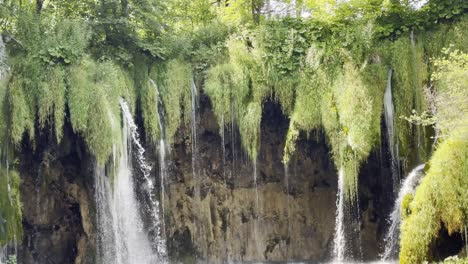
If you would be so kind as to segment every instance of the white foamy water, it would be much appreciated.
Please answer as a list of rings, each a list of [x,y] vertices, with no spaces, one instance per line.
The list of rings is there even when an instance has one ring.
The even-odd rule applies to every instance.
[[[146,162],[144,155],[144,150],[139,139],[137,129],[126,102],[121,100],[121,105],[123,120],[122,135],[121,142],[115,142],[114,149],[118,150],[119,156],[114,158],[115,162],[114,167],[114,178],[110,179],[104,168],[96,167],[95,172],[96,185],[95,196],[97,208],[98,238],[98,251],[97,258],[99,263],[110,264],[126,264],[139,263],[143,264],[162,263],[166,262],[166,253],[165,242],[161,235],[159,209],[159,205],[153,194],[153,184],[149,174],[151,168]],[[145,186],[145,193],[149,201],[148,205],[139,201],[136,194],[134,176],[132,165],[132,146],[136,146],[136,159],[143,175]],[[143,213],[150,216],[149,232],[145,228],[142,218]],[[153,237],[148,236],[150,232]]]
[[[345,259],[346,243],[344,221],[345,212],[344,189],[344,169],[340,168],[338,175],[338,186],[336,206],[335,231],[333,242],[333,263],[342,263]]]
[[[382,260],[387,260],[398,257],[397,255],[399,248],[399,239],[401,219],[401,205],[404,198],[407,194],[414,194],[415,190],[423,176],[422,172],[425,166],[423,163],[411,171],[404,181],[400,190],[394,206],[393,210],[390,215],[390,226],[385,238],[385,250],[382,256]]]
[[[396,134],[394,120],[394,114],[395,112],[392,95],[392,85],[391,81],[392,77],[392,70],[388,70],[388,75],[387,86],[384,95],[384,112],[385,124],[387,129],[387,133],[388,147],[390,151],[391,157],[391,168],[393,184],[393,191],[396,195],[400,184],[400,172],[399,153],[398,142],[396,139]]]

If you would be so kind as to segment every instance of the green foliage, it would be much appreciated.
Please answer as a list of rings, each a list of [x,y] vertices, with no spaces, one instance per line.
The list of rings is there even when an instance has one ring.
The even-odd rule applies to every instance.
[[[321,107],[323,94],[326,90],[328,84],[327,79],[323,71],[319,69],[315,74],[310,74],[300,78],[301,82],[297,88],[297,93],[294,110],[290,118],[290,123],[286,140],[283,158],[283,163],[287,164],[295,151],[295,146],[299,136],[299,132],[302,131],[309,132],[320,127],[322,123],[321,120]]]
[[[18,173],[13,170],[7,170],[0,166],[0,246],[4,245],[11,241],[17,240],[21,240],[22,234],[22,205],[20,197],[20,188],[21,180]]]
[[[107,162],[113,150],[113,144],[118,141],[120,130],[120,114],[119,99],[124,98],[134,106],[134,98],[133,91],[125,77],[125,73],[117,66],[109,62],[97,63],[87,58],[78,65],[74,66],[70,69],[69,86],[67,100],[70,111],[70,121],[75,132],[83,136],[91,153],[95,156],[98,162],[102,165]]]
[[[441,143],[431,158],[430,163],[430,167],[425,177],[417,189],[413,200],[409,206],[411,213],[403,222],[401,228],[401,240],[400,263],[421,263],[430,257],[429,248],[430,243],[437,237],[442,222],[450,234],[457,232],[461,232],[463,227],[467,225],[468,221],[468,192],[466,192],[468,185],[468,179],[466,176],[468,172],[468,141],[450,138]]]
[[[163,72],[159,74],[159,81],[162,85],[159,86],[162,100],[165,110],[165,118],[166,138],[168,143],[172,144],[177,131],[184,120],[186,125],[190,121],[191,101],[191,86],[195,85],[193,79],[191,65],[180,59],[175,59],[168,62]]]
[[[260,145],[261,127],[262,111],[262,107],[261,103],[253,101],[249,103],[245,109],[243,109],[243,112],[240,117],[239,124],[238,122],[241,138],[242,144],[244,148],[249,156],[251,160],[256,160],[259,151]]]
[[[310,45],[310,41],[313,37],[313,32],[309,29],[309,25],[300,20],[289,18],[279,21],[272,21],[267,23],[264,27],[260,28],[258,45],[262,52],[262,58],[265,69],[265,78],[269,86],[273,87],[274,91],[275,97],[280,103],[285,113],[290,114],[294,107],[295,89],[299,84],[300,75],[300,71],[305,62],[308,49]]]
[[[360,164],[369,154],[378,136],[372,128],[372,122],[377,119],[373,116],[382,114],[373,112],[373,99],[370,95],[369,89],[360,78],[360,74],[350,61],[344,64],[343,73],[339,75],[329,91],[325,95],[322,105],[322,121],[330,144],[332,148],[333,157],[337,168],[343,169],[345,177],[345,184],[344,182],[346,197],[353,202],[357,191],[357,180]]]
[[[403,222],[401,230],[401,250],[400,257],[402,263],[417,263],[430,258],[429,248],[431,243],[437,236],[442,224],[448,230],[449,234],[456,232],[462,232],[468,223],[468,180],[466,176],[468,172],[468,140],[467,136],[468,110],[464,99],[468,95],[466,90],[468,67],[468,55],[459,51],[444,50],[444,56],[434,61],[435,72],[432,77],[436,85],[434,99],[437,111],[435,116],[435,120],[442,136],[443,140],[437,148],[430,160],[430,166],[426,176],[422,181],[408,207],[411,213]]]
[[[228,41],[227,45],[229,53],[229,62],[212,67],[208,72],[205,84],[205,92],[210,97],[218,122],[221,127],[231,122],[236,122],[239,127],[241,136],[242,143],[247,153],[252,160],[256,159],[260,146],[260,130],[262,111],[262,102],[268,93],[268,89],[265,85],[261,67],[258,62],[259,56],[256,49],[248,46],[246,39],[241,36],[239,37],[233,37]]]
[[[410,155],[411,142],[415,140],[420,143],[419,152],[424,160],[427,157],[426,146],[424,131],[420,126],[416,127],[416,132],[413,133],[412,125],[403,118],[409,116],[413,111],[422,112],[427,109],[427,104],[424,93],[424,88],[427,77],[427,68],[424,59],[424,52],[421,42],[411,37],[401,37],[392,44],[391,63],[394,74],[392,86],[395,105],[395,116],[400,117],[396,121],[397,138],[399,143],[400,155],[403,159],[407,161],[411,158]]]
[[[458,50],[453,50],[447,49],[443,51],[444,56],[434,61],[435,71],[431,78],[436,84],[434,103],[437,110],[435,117],[435,121],[442,137],[454,137],[467,139],[468,131],[467,123],[468,121],[468,104],[465,102],[468,97],[468,91],[467,87],[468,81],[468,53],[463,53]]]

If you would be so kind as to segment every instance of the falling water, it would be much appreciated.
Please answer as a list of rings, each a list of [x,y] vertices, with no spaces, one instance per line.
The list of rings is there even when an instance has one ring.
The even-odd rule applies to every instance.
[[[338,178],[338,185],[337,198],[336,207],[337,205],[335,224],[335,231],[333,243],[333,262],[337,262],[339,263],[345,261],[345,255],[346,245],[344,220],[345,214],[344,188],[344,177],[345,177],[343,168],[340,168]]]
[[[7,256],[6,247],[0,247],[0,264],[6,264],[7,258]],[[0,220],[2,220],[1,217]]]
[[[153,243],[156,247],[156,250],[160,259],[166,257],[167,250],[165,244],[164,225],[163,221],[164,217],[160,215],[159,211],[160,205],[155,195],[154,185],[153,181],[150,177],[151,166],[147,163],[144,155],[145,151],[141,143],[135,122],[134,121],[128,106],[124,100],[121,100],[120,102],[124,118],[124,123],[127,123],[129,131],[131,135],[131,140],[129,146],[135,145],[137,150],[136,156],[139,167],[143,175],[146,185],[144,189],[145,193],[148,198],[148,204],[146,204],[146,212],[150,215],[151,219],[149,228],[149,232],[153,234],[151,238]],[[130,155],[131,153],[131,148],[130,149]]]
[[[3,41],[3,39],[0,35],[0,82],[5,77],[9,70],[10,69],[6,61],[7,59],[6,49],[5,44]]]
[[[257,255],[258,253],[260,257],[263,252],[261,251],[262,247],[260,241],[260,237],[258,233],[258,226],[260,221],[260,217],[259,196],[258,192],[257,175],[257,161],[258,160],[254,159],[253,164],[253,174],[255,193],[256,198],[255,203],[255,208],[256,216],[254,224],[254,228],[255,244],[257,252]]]
[[[407,194],[413,194],[423,175],[422,172],[425,166],[424,164],[418,166],[412,170],[404,181],[397,198],[392,212],[390,216],[390,220],[391,224],[385,238],[385,242],[386,242],[384,254],[382,256],[382,260],[388,260],[395,256],[398,251],[399,233],[399,229],[401,221],[401,205],[404,198]]]
[[[191,81],[191,120],[190,118],[191,124],[191,138],[192,146],[191,144],[192,152],[192,175],[195,180],[196,188],[195,187],[197,198],[197,202],[199,202],[200,190],[200,184],[197,169],[197,164],[198,160],[197,153],[198,155],[197,140],[198,135],[197,132],[197,122],[199,101],[198,96],[198,92],[197,88],[193,79]]]
[[[399,154],[398,143],[395,139],[396,134],[394,122],[394,114],[395,112],[392,97],[391,81],[392,77],[392,72],[391,68],[388,72],[388,76],[387,85],[384,96],[384,110],[385,122],[387,130],[388,144],[388,148],[390,149],[391,159],[391,167],[393,183],[393,190],[395,195],[399,187],[400,179],[400,173]]]
[[[121,142],[116,142],[114,149],[119,150],[119,156],[115,166],[115,176],[111,182],[104,168],[97,166],[95,171],[96,177],[96,196],[98,228],[98,262],[106,264],[116,263],[120,264],[137,263],[148,264],[164,261],[166,256],[165,242],[161,234],[159,210],[159,204],[154,195],[154,186],[149,176],[151,168],[146,162],[144,156],[144,149],[140,142],[136,127],[126,102],[121,100],[121,105],[123,116],[123,125]],[[146,183],[145,193],[148,197],[149,204],[140,203],[136,198],[134,179],[131,160],[132,156],[132,146],[136,146],[137,151],[135,156]],[[151,219],[149,230],[152,237],[147,236],[140,210],[149,215]]]
[[[8,144],[4,144],[4,146],[0,146],[0,166],[5,166],[5,174],[7,185],[7,193],[10,205],[12,205],[13,201],[11,195],[10,177],[9,172],[10,168],[9,167],[8,148]],[[0,247],[0,264],[15,263],[16,263],[16,239],[10,244],[1,246]],[[0,33],[0,83],[4,80],[8,73],[10,69],[9,65],[7,63],[7,56],[5,44]],[[6,221],[0,213],[0,235],[6,233]],[[1,93],[0,96],[4,96]]]
[[[224,112],[223,110],[221,121],[221,134],[222,154],[223,158],[222,159],[223,175],[224,185],[226,186],[227,183],[226,178],[226,168],[225,170],[226,162],[226,156],[225,137],[225,131],[224,116]]]
[[[166,151],[167,147],[165,139],[165,118],[162,100],[158,87],[154,80],[150,79],[150,83],[154,88],[156,92],[157,96],[157,100],[158,100],[156,109],[158,117],[158,123],[160,131],[159,154],[159,163],[160,187],[161,204],[162,212],[162,217],[163,225],[164,227],[165,204],[165,184],[167,177]]]
[[[284,171],[285,183],[286,193],[286,197],[287,219],[287,237],[289,238],[291,234],[290,217],[290,206],[289,187],[289,170],[288,165],[284,165]],[[289,261],[289,247],[287,247],[286,257],[286,261]]]

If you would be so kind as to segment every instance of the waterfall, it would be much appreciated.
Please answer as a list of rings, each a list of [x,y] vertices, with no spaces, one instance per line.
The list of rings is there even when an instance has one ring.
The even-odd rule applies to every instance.
[[[4,78],[7,74],[10,68],[9,67],[6,61],[7,59],[6,49],[5,44],[3,41],[3,39],[0,34],[0,81],[4,79]]]
[[[346,244],[344,220],[345,216],[344,185],[345,176],[344,173],[344,169],[340,167],[338,178],[338,186],[336,208],[335,231],[333,243],[333,262],[337,262],[340,263],[344,261],[346,256],[345,257]]]
[[[197,169],[197,165],[198,159],[197,155],[198,153],[197,138],[198,136],[197,131],[198,107],[199,105],[198,92],[197,88],[193,79],[191,81],[191,114],[190,118],[191,128],[191,135],[192,165],[192,174],[196,184],[195,188],[196,198],[198,203],[200,203],[200,180]]]
[[[6,264],[7,260],[7,256],[6,247],[2,246],[0,248],[0,264]],[[1,217],[0,220],[2,220]]]
[[[404,181],[400,190],[394,206],[393,210],[390,215],[390,226],[387,233],[385,237],[385,242],[386,242],[384,254],[382,256],[382,260],[388,260],[395,256],[398,251],[399,235],[399,229],[401,221],[401,205],[404,198],[407,194],[414,194],[415,190],[423,176],[422,172],[425,166],[424,164],[418,166],[412,170]]]
[[[395,111],[392,98],[392,91],[391,87],[392,85],[391,81],[392,77],[392,70],[390,69],[388,73],[387,85],[384,96],[384,113],[386,128],[387,128],[388,146],[391,156],[391,167],[393,183],[393,189],[395,196],[399,187],[400,181],[400,174],[399,153],[398,142],[396,139],[396,134],[394,120],[394,115]]]
[[[111,180],[103,167],[96,166],[95,172],[96,184],[96,191],[95,195],[97,210],[98,236],[98,252],[97,257],[99,263],[109,264],[114,263],[120,264],[139,263],[145,264],[165,262],[166,256],[165,240],[162,236],[159,212],[159,204],[154,195],[154,185],[149,175],[151,168],[146,162],[144,155],[144,149],[141,144],[135,123],[126,102],[121,100],[120,105],[122,110],[123,124],[121,142],[114,142],[114,178]],[[148,203],[138,201],[136,192],[132,164],[132,146],[136,147],[135,157],[143,175],[144,193],[147,197]],[[150,217],[149,232],[145,229],[142,213]],[[119,156],[116,155],[118,149]]]
[[[288,165],[284,165],[284,171],[286,194],[286,202],[287,212],[286,210],[287,216],[287,237],[289,238],[291,234],[290,217],[290,202],[289,191],[290,193],[289,186],[289,170]],[[286,251],[286,261],[289,261],[289,246],[287,246]]]
[[[255,248],[256,246],[257,253],[260,257],[262,255],[262,251],[261,248],[262,248],[258,231],[258,226],[260,218],[259,193],[258,195],[257,173],[257,161],[256,157],[253,161],[253,176],[255,192],[255,206],[256,216],[254,224]]]
[[[150,83],[154,88],[156,92],[157,96],[157,105],[156,110],[158,117],[158,123],[160,131],[159,152],[159,163],[160,187],[161,204],[162,212],[162,217],[163,227],[165,226],[164,222],[165,210],[165,184],[167,177],[166,151],[167,147],[165,136],[166,131],[165,130],[165,118],[162,99],[157,85],[154,80],[150,79]]]
[[[0,167],[5,165],[5,174],[7,186],[7,194],[10,205],[14,204],[13,203],[11,192],[10,178],[9,171],[10,170],[9,163],[9,159],[8,155],[9,151],[8,147],[10,144],[6,143],[2,146],[0,146]],[[16,260],[17,253],[16,246],[16,238],[9,244],[0,246],[0,264],[17,263]],[[0,33],[0,84],[4,80],[8,73],[10,69],[9,65],[7,63],[7,56],[5,44]],[[0,213],[0,236],[6,234],[7,230],[7,221]],[[0,96],[4,96],[2,93]]]

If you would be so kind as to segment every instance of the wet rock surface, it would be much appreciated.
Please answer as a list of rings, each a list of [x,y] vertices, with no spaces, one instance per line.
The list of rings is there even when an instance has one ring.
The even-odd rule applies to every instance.
[[[330,259],[335,223],[337,176],[324,136],[319,132],[308,135],[301,135],[297,145],[297,150],[286,172],[281,160],[289,121],[284,117],[279,106],[272,102],[265,103],[262,121],[261,150],[256,164],[257,178],[257,190],[254,181],[254,164],[242,150],[237,127],[226,127],[224,142],[220,135],[219,127],[207,97],[202,96],[199,121],[195,164],[192,168],[192,145],[189,128],[182,128],[170,153],[168,178],[166,182],[165,215],[166,233],[170,256],[175,262],[190,263],[201,260],[210,263],[221,263],[231,261],[320,261]],[[19,263],[93,263],[96,245],[95,209],[92,161],[84,145],[68,125],[63,142],[56,146],[44,135],[36,142],[41,142],[34,150],[27,143],[23,147],[20,167],[23,181],[22,196],[24,207],[24,237],[19,249]],[[382,162],[386,158],[374,152],[361,170],[359,189],[360,193],[361,241],[362,247],[352,247],[353,255],[369,259],[376,259],[382,245],[381,239],[385,230],[385,219],[391,207],[385,187],[390,176]],[[147,146],[147,157],[153,166],[152,176],[158,181],[159,175],[157,153]],[[141,177],[136,173],[136,182]]]

